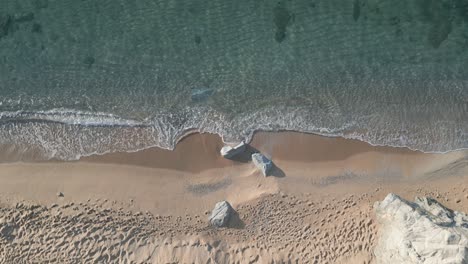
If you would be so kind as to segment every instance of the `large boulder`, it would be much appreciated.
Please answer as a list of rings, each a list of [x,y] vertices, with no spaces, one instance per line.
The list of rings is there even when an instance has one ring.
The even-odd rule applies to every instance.
[[[374,251],[377,263],[387,264],[402,263],[447,264],[468,263],[468,218],[466,214],[450,210],[431,198],[425,197],[416,199],[414,203],[405,200],[394,194],[390,194],[381,202],[374,203],[374,209],[376,214],[377,220],[380,225],[378,242]]]
[[[242,142],[237,145],[233,147],[228,145],[223,147],[220,151],[221,155],[225,158],[229,159],[241,154],[246,150],[246,146],[247,146],[245,142]]]
[[[229,220],[234,210],[230,204],[226,201],[221,201],[216,204],[209,218],[210,223],[214,226],[217,227],[223,227],[227,226]]]
[[[262,154],[260,153],[255,153],[253,154],[252,155],[252,160],[256,167],[261,171],[264,176],[268,176],[269,173],[273,167],[273,165],[272,161]]]

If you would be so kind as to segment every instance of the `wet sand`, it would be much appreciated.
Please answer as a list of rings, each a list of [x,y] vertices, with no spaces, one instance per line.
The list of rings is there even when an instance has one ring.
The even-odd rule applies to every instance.
[[[220,157],[219,151],[223,144],[219,136],[208,134],[193,134],[183,139],[172,152],[155,148],[133,153],[117,153],[84,158],[76,162],[6,163],[0,165],[0,245],[0,259],[12,263],[18,260],[36,260],[74,263],[79,261],[117,262],[156,263],[172,262],[221,263],[257,263],[289,261],[303,263],[371,263],[372,250],[379,229],[373,220],[372,205],[391,191],[411,200],[418,195],[430,195],[439,199],[451,209],[468,212],[468,164],[467,153],[462,151],[445,154],[426,154],[402,148],[376,147],[359,141],[290,132],[257,133],[251,143],[252,150],[258,150],[272,158],[277,168],[271,177],[263,177],[247,159],[229,160]],[[222,200],[228,200],[239,214],[230,222],[230,228],[216,229],[207,224],[208,215],[215,203]]]

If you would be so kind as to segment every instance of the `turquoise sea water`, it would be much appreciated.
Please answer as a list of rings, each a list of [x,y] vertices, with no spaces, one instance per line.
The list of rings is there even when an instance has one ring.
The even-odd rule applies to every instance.
[[[218,133],[227,141],[249,139],[256,130],[291,130],[360,139],[378,145],[404,146],[428,152],[443,152],[468,147],[468,0],[342,0],[231,1],[223,0],[206,1],[194,0],[2,0],[0,6],[0,143],[21,151],[33,150],[46,158],[75,159],[83,155],[113,151],[132,151],[153,146],[172,149],[187,130]]]

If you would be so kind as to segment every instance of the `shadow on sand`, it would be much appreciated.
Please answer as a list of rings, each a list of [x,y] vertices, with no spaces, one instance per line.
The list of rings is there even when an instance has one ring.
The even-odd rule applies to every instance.
[[[238,229],[242,229],[245,227],[245,223],[241,220],[237,211],[233,210],[233,212],[232,212],[227,225],[228,228]]]
[[[273,162],[273,166],[270,172],[267,176],[267,177],[271,176],[279,178],[282,178],[286,176],[286,175],[282,169],[277,166]]]

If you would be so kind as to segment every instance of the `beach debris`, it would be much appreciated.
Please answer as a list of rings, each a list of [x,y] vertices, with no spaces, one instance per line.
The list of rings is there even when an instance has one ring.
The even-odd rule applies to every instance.
[[[242,142],[237,145],[233,147],[232,147],[228,145],[224,146],[220,151],[221,155],[225,158],[229,159],[234,157],[238,155],[243,153],[246,149],[246,143],[242,141]]]
[[[226,226],[228,222],[230,217],[234,210],[230,204],[226,201],[222,201],[217,203],[216,203],[215,207],[211,213],[209,220],[212,225],[219,228],[220,227],[224,227]]]
[[[209,88],[192,88],[191,93],[191,98],[192,102],[196,102],[196,103],[204,101],[208,99],[214,92],[214,90]]]
[[[59,197],[64,197],[64,194],[62,192],[58,192],[57,195]]]
[[[434,199],[429,197],[416,198],[414,203],[405,200],[394,194],[390,193],[382,202],[375,202],[374,209],[377,219],[381,227],[379,240],[374,252],[378,263],[468,263],[468,258],[468,217],[466,214],[448,209]]]
[[[262,173],[265,177],[268,176],[269,173],[273,167],[273,164],[271,160],[269,159],[264,155],[260,153],[256,153],[252,154],[252,160],[255,165]]]

